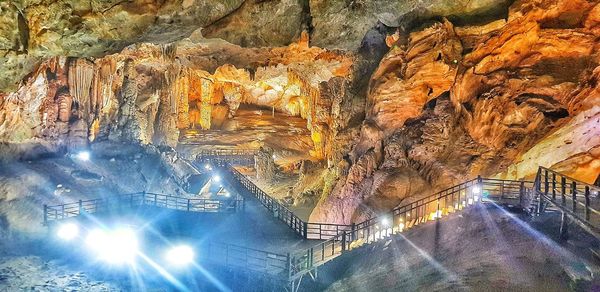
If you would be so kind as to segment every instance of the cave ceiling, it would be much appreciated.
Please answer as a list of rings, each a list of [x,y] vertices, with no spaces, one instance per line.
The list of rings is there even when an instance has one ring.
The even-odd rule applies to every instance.
[[[246,47],[272,47],[288,45],[300,38],[302,31],[310,33],[311,45],[332,49],[337,48],[352,51],[383,37],[381,29],[374,29],[379,22],[391,27],[406,26],[411,20],[436,16],[447,16],[465,20],[474,20],[476,16],[504,14],[510,1],[484,0],[462,0],[458,1],[436,0],[418,1],[414,0],[340,1],[300,0],[261,1],[255,0],[211,0],[207,1],[193,0],[129,0],[83,1],[14,0],[0,2],[0,92],[13,91],[22,79],[44,60],[56,56],[87,57],[95,58],[118,52],[129,45],[142,42],[167,43],[187,38],[195,31],[208,38],[217,38]]]

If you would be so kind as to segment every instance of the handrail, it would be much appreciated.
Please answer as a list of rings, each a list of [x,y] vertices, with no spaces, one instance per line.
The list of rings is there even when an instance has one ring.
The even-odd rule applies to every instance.
[[[289,254],[282,254],[226,243],[217,243],[209,242],[208,246],[205,250],[207,255],[206,259],[215,263],[241,267],[247,269],[268,274],[280,276],[287,273],[288,270]]]
[[[102,198],[82,200],[76,202],[47,206],[49,205],[43,205],[43,222],[45,226],[51,221],[55,221],[78,216],[85,213],[89,214],[103,211],[107,211],[112,207],[120,208],[127,207],[131,208],[145,205],[177,210],[192,212],[235,212],[243,208],[244,204],[243,198],[238,196],[226,199],[190,198],[155,193],[139,192],[137,193],[123,194]]]
[[[481,200],[490,200],[497,197],[503,199],[506,184],[510,187],[518,185],[522,195],[526,194],[525,187],[534,184],[529,181],[518,181],[494,179],[483,179],[479,177],[442,190],[419,200],[397,207],[387,214],[370,218],[353,226],[351,230],[343,232],[323,242],[291,255],[290,281],[297,279],[306,273],[338,256],[343,252],[350,249],[359,242],[368,243],[372,242],[395,233],[401,232],[414,226],[442,217],[460,210]],[[488,192],[497,186],[501,186],[499,194]],[[387,225],[382,224],[384,217],[387,221]],[[488,193],[483,192],[487,189]]]
[[[540,215],[545,209],[546,202],[552,205],[567,215],[574,219],[574,222],[595,237],[600,239],[600,187],[595,185],[586,183],[545,167],[540,166],[536,175],[535,192],[538,199],[537,212]],[[561,233],[567,231],[563,231],[561,226]]]
[[[225,162],[223,169],[234,178],[233,185],[237,183],[247,191],[251,193],[256,199],[276,217],[284,223],[297,234],[306,239],[312,239],[323,240],[339,235],[342,231],[351,230],[352,225],[337,224],[331,223],[324,223],[306,222],[296,215],[287,207],[282,204],[276,199],[269,195],[236,169]]]

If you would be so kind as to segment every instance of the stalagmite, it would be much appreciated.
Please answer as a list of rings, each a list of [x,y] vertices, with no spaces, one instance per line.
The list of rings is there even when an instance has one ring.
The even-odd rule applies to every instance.
[[[90,91],[94,73],[94,65],[84,59],[76,59],[70,63],[69,67],[68,80],[70,94],[73,96],[75,101],[78,105],[81,112],[82,112],[83,118],[88,119],[89,114],[91,109],[90,105],[91,101]]]
[[[62,122],[68,122],[70,118],[71,114],[72,98],[70,95],[65,92],[66,93],[59,94],[57,99],[58,103],[58,119]]]

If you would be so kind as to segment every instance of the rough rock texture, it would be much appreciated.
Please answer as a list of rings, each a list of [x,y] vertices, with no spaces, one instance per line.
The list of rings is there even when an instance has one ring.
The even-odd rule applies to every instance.
[[[93,60],[77,58],[55,58],[43,63],[24,83],[18,91],[8,94],[0,104],[0,141],[7,143],[41,143],[47,141],[60,145],[65,141],[68,149],[85,148],[89,142],[106,140],[120,142],[127,141],[137,143],[176,146],[179,138],[179,130],[197,127],[205,130],[231,127],[227,121],[235,116],[240,104],[258,105],[306,119],[314,146],[310,154],[318,159],[332,156],[331,145],[339,127],[345,79],[350,73],[351,57],[341,53],[308,46],[307,36],[287,47],[255,49],[246,49],[223,41],[207,40],[197,35],[191,39],[164,45],[141,44],[129,47],[120,53]]]
[[[365,0],[337,1],[311,0],[310,7],[312,19],[314,44],[318,46],[340,48],[353,50],[360,47],[364,36],[379,22],[389,27],[411,27],[413,21],[428,19],[432,17],[452,17],[466,21],[501,15],[505,13],[506,7],[513,1],[507,0],[457,0],[453,1],[439,0],[420,1],[416,0],[383,0],[369,1]]]
[[[391,38],[392,49],[381,62],[370,83],[366,118],[360,138],[350,156],[352,163],[347,180],[340,180],[333,193],[320,201],[310,220],[347,223],[365,216],[365,209],[389,210],[394,204],[383,206],[369,203],[371,193],[379,186],[376,182],[381,172],[389,174],[399,172],[408,177],[417,176],[402,187],[418,195],[425,181],[425,194],[479,174],[489,176],[496,174],[509,178],[532,178],[539,164],[557,168],[592,183],[598,175],[598,110],[600,98],[597,92],[598,50],[598,4],[594,2],[537,0],[533,1],[517,1],[510,8],[508,20],[500,20],[481,25],[455,28],[447,19],[404,36],[402,31],[396,32],[400,37]],[[396,195],[397,202],[406,196],[401,192]]]
[[[444,1],[440,0],[412,1],[366,1],[362,0],[350,1],[290,0],[274,1],[212,0],[208,1],[192,0],[123,1],[119,0],[98,1],[62,0],[58,1],[38,0],[17,0],[0,2],[0,91],[14,90],[21,79],[32,71],[41,61],[56,56],[87,57],[101,57],[121,50],[130,44],[142,42],[168,43],[187,37],[195,30],[203,28],[205,36],[221,38],[243,46],[276,46],[287,45],[299,39],[303,30],[311,31],[316,45],[328,48],[358,49],[368,31],[380,21],[391,27],[397,27],[404,22],[402,16],[409,14],[411,19],[453,15],[461,19],[481,15],[493,14],[506,8],[508,1],[478,0]],[[384,36],[379,34],[371,34],[382,41]]]

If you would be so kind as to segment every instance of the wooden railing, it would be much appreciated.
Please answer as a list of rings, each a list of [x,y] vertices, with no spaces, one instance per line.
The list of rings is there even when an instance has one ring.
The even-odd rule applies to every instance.
[[[350,230],[343,231],[338,235],[305,250],[291,255],[290,264],[290,281],[294,281],[321,265],[333,259],[347,250],[385,238],[393,234],[399,233],[428,221],[435,220],[456,212],[482,201],[491,201],[512,204],[516,202],[529,202],[523,198],[529,195],[534,182],[476,178],[451,187],[416,201],[394,208],[390,213],[369,219],[352,226]],[[529,207],[523,204],[523,208]]]
[[[213,263],[241,268],[245,270],[250,270],[273,275],[287,277],[289,263],[289,254],[280,254],[231,244],[219,243],[208,243],[208,246],[204,250],[207,260]]]
[[[547,205],[552,205],[565,215],[572,217],[573,221],[589,233],[600,240],[600,187],[590,184],[588,184],[560,173],[544,167],[539,167],[536,177],[535,189],[538,200],[537,210],[539,214],[544,212]],[[566,231],[567,223],[564,216],[561,226],[561,236],[566,236]]]
[[[286,224],[292,231],[306,239],[313,239],[322,240],[331,238],[336,236],[344,231],[351,230],[351,225],[332,224],[324,223],[311,223],[303,221],[288,208],[282,204],[276,199],[270,196],[237,170],[228,164],[224,164],[220,170],[227,174],[226,178],[230,177],[234,178],[231,182],[239,193],[249,192],[254,197],[274,216]]]
[[[139,193],[123,194],[100,199],[82,200],[76,202],[50,206],[44,205],[43,217],[45,225],[52,221],[60,220],[85,214],[89,214],[142,206],[153,206],[163,208],[192,212],[236,212],[240,210],[244,207],[244,202],[242,197],[237,196],[232,198],[222,199],[187,198],[155,193],[137,192]]]
[[[201,150],[199,154],[196,155],[196,161],[202,163],[209,163],[213,162],[220,163],[231,163],[249,165],[253,165],[255,160],[255,156],[258,152],[257,150],[245,149],[216,149],[214,150]]]

